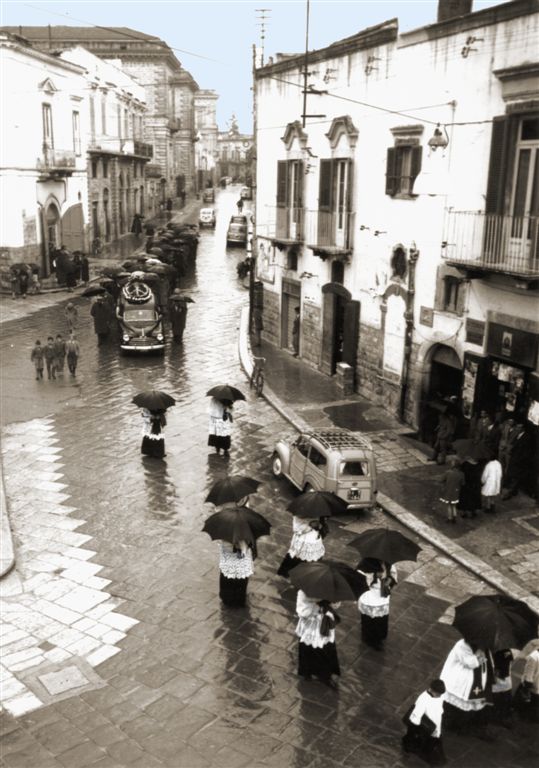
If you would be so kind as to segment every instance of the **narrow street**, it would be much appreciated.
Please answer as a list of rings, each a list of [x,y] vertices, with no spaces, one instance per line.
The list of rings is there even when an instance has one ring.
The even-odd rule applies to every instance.
[[[275,766],[301,768],[413,768],[424,764],[401,753],[402,716],[414,699],[440,671],[448,651],[460,636],[450,625],[453,605],[470,595],[493,590],[427,545],[416,563],[403,564],[392,600],[389,638],[381,654],[360,643],[358,609],[351,603],[341,605],[337,641],[342,675],[338,693],[296,676],[295,591],[275,573],[291,537],[291,517],[285,507],[296,493],[287,481],[272,478],[269,461],[275,440],[292,429],[264,400],[253,397],[239,365],[237,347],[240,310],[249,298],[235,271],[244,249],[225,249],[225,232],[240,190],[235,187],[216,193],[217,227],[201,231],[195,271],[181,283],[192,297],[183,345],[169,343],[164,358],[122,357],[115,337],[98,347],[90,316],[90,300],[77,297],[81,355],[76,381],[65,372],[61,380],[36,382],[29,355],[35,339],[66,332],[63,312],[67,299],[2,327],[2,449],[6,490],[17,551],[17,567],[2,583],[2,767],[55,768],[109,767],[228,768]],[[218,598],[218,548],[201,529],[212,507],[203,503],[211,484],[226,473],[250,475],[263,482],[251,505],[272,522],[272,536],[261,540],[246,609],[223,609]],[[538,744],[530,728],[518,721],[512,731],[498,730],[495,744],[447,733],[445,741],[449,767],[527,768],[538,764]],[[131,400],[135,393],[149,387],[171,392],[178,403],[167,412],[166,459],[160,462],[140,456],[141,417]],[[211,452],[207,445],[207,388],[224,380],[246,392],[247,402],[236,404],[230,460]],[[357,532],[373,525],[397,525],[377,511],[333,521],[326,545],[329,556],[356,565],[354,550],[347,546]]]

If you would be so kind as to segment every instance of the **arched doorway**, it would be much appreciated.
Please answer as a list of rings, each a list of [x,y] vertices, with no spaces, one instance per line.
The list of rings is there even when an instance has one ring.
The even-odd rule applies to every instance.
[[[427,359],[427,366],[430,362],[422,422],[421,426],[422,438],[425,442],[432,443],[440,412],[447,408],[449,402],[453,400],[456,408],[461,398],[463,379],[463,365],[455,349],[443,343],[439,343],[432,346]]]
[[[359,315],[360,303],[352,300],[350,292],[339,283],[328,283],[322,287],[323,301],[323,326],[321,364],[321,370],[328,375],[334,375],[338,362],[345,362],[355,369],[356,363],[359,332]]]

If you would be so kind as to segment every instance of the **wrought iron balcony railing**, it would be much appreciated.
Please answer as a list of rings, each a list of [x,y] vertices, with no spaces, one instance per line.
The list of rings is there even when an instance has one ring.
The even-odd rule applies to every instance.
[[[149,159],[153,158],[153,145],[148,143],[137,140],[134,140],[134,154],[142,157],[149,158]]]
[[[353,246],[353,230],[355,219],[355,213],[348,211],[322,211],[307,211],[306,241],[310,247],[316,250],[339,251],[351,251]]]
[[[42,157],[38,159],[37,164],[38,168],[49,171],[60,171],[72,172],[76,167],[76,155],[74,150],[61,150],[44,147]]]
[[[531,279],[539,279],[539,216],[519,216],[488,214],[471,211],[449,211],[447,216],[446,235],[444,243],[444,259],[449,264],[481,272],[493,272]]]

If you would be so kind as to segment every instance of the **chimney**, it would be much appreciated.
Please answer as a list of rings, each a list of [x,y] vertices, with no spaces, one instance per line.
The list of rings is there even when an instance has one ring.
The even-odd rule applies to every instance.
[[[441,22],[468,14],[472,12],[473,0],[438,0],[437,22]]]

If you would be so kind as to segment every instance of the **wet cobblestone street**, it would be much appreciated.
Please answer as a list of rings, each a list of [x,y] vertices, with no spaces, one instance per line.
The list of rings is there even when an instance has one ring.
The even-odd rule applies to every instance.
[[[342,674],[338,693],[315,682],[300,681],[296,674],[295,591],[275,573],[290,540],[291,518],[285,507],[296,493],[291,485],[270,475],[270,458],[275,440],[292,429],[264,400],[253,397],[239,365],[237,347],[239,315],[249,296],[236,275],[236,263],[246,255],[241,249],[225,249],[225,229],[238,193],[234,190],[217,195],[217,230],[202,230],[195,270],[182,283],[192,297],[183,345],[169,345],[164,358],[122,357],[115,338],[98,347],[89,315],[90,301],[77,297],[81,357],[75,381],[65,372],[58,382],[36,382],[28,356],[35,339],[66,331],[63,318],[64,301],[3,325],[3,412],[2,449],[6,487],[18,560],[16,569],[2,583],[2,768],[122,768],[232,768],[272,766],[303,768],[415,768],[423,763],[401,754],[402,714],[439,671],[449,649],[459,636],[450,625],[453,605],[471,594],[493,590],[426,544],[417,563],[403,563],[392,601],[389,636],[384,653],[377,652],[360,643],[358,611],[354,603],[343,604],[336,638]],[[224,609],[218,597],[218,548],[201,529],[213,506],[203,503],[209,487],[226,473],[250,475],[264,483],[250,502],[272,522],[272,536],[261,540],[245,609]],[[538,763],[537,739],[527,726],[518,722],[512,731],[499,730],[496,744],[448,734],[445,743],[450,767],[530,768]],[[131,400],[135,393],[149,387],[168,391],[178,402],[167,413],[166,460],[141,459],[141,417]],[[207,443],[207,388],[224,380],[246,392],[247,402],[236,404],[230,460],[210,452]],[[347,545],[357,532],[375,524],[398,525],[378,511],[332,521],[326,545],[329,556],[355,565],[354,551]]]

